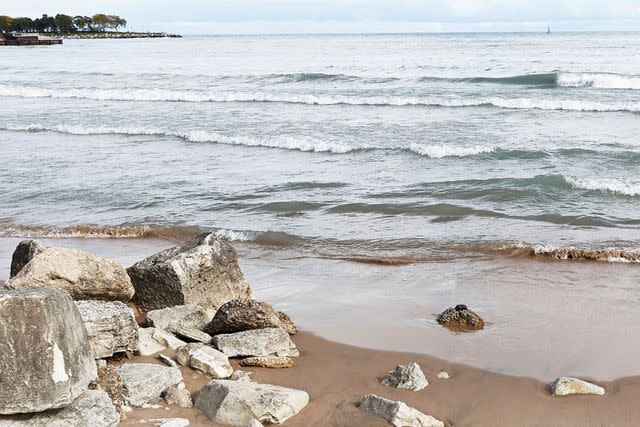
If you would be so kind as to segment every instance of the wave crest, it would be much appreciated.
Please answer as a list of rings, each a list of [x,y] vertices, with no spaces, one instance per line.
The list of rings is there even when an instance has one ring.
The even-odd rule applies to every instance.
[[[613,178],[609,178],[575,177],[565,177],[565,179],[573,188],[602,192],[600,193],[622,195],[635,197],[640,196],[640,181],[636,180],[625,180]]]
[[[409,145],[409,150],[421,155],[433,158],[458,157],[466,157],[481,154],[490,153],[498,149],[494,146],[480,146],[480,145],[465,147],[460,147],[441,145],[425,145],[414,143]]]
[[[547,245],[538,245],[534,246],[517,246],[505,249],[508,255],[513,256],[521,256],[544,257],[559,260],[580,260],[609,262],[640,263],[640,251],[611,248],[598,248],[592,249],[588,248],[566,247]]]

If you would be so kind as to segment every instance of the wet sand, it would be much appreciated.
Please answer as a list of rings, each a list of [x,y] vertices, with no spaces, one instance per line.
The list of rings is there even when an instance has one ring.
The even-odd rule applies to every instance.
[[[362,426],[389,426],[384,420],[359,410],[356,405],[364,395],[371,393],[401,401],[441,420],[448,426],[464,427],[497,426],[541,427],[638,426],[640,419],[640,407],[636,404],[640,396],[640,377],[631,377],[609,382],[597,382],[606,388],[606,396],[580,396],[554,397],[549,394],[547,384],[534,379],[497,374],[460,364],[454,364],[429,356],[404,353],[369,350],[328,341],[303,331],[293,338],[301,352],[292,369],[239,368],[254,373],[252,377],[256,382],[280,385],[305,390],[310,394],[310,404],[301,412],[283,425],[294,427],[321,426],[347,427]],[[378,380],[397,364],[415,361],[421,365],[430,384],[423,390],[416,392],[380,385]],[[130,413],[125,424],[131,424],[140,419],[178,417],[188,418],[193,426],[215,426],[198,409],[181,409],[161,403],[162,409],[137,409]],[[207,376],[182,367],[183,374],[189,389],[194,395],[208,380]],[[153,356],[135,357],[129,361],[163,363]],[[446,370],[452,378],[444,380],[434,378],[440,370]],[[172,355],[170,350],[164,354]]]

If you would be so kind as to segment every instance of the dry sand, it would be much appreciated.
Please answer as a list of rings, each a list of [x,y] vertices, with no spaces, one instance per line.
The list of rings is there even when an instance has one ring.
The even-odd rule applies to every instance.
[[[296,366],[288,369],[238,368],[254,372],[252,377],[256,382],[280,385],[305,390],[310,394],[310,404],[301,412],[283,425],[290,426],[389,426],[384,420],[359,410],[356,403],[365,395],[371,393],[401,401],[441,420],[448,426],[488,426],[548,427],[629,426],[637,427],[640,423],[640,377],[631,377],[609,382],[596,382],[606,388],[606,396],[580,396],[554,397],[549,394],[547,384],[535,379],[502,375],[463,365],[450,363],[430,356],[392,352],[369,350],[327,341],[304,331],[293,337],[302,354],[295,360]],[[379,379],[397,364],[415,361],[420,364],[430,383],[424,390],[417,392],[397,389],[379,384]],[[197,409],[181,409],[161,403],[163,409],[136,409],[128,415],[125,425],[140,419],[178,417],[188,418],[193,426],[215,426]],[[194,395],[208,380],[205,376],[186,368],[182,368],[188,388]],[[156,357],[133,357],[132,362],[151,361],[161,363]],[[445,369],[452,378],[444,380],[436,379],[436,373]]]

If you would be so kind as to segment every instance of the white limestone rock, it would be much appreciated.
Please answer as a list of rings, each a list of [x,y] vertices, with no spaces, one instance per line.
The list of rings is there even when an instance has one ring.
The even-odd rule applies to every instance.
[[[294,357],[299,356],[298,350],[287,332],[280,328],[267,328],[251,330],[229,334],[216,335],[213,339],[213,345],[229,357],[269,356],[269,355]]]
[[[195,398],[194,405],[205,413],[212,422],[244,427],[253,419],[270,424],[281,424],[301,411],[309,403],[309,397],[306,392],[299,390],[272,385],[241,381],[221,380],[213,380],[206,385]]]
[[[139,420],[134,424],[149,425],[156,427],[186,427],[190,425],[189,420],[182,418],[160,418],[156,419],[145,419]]]
[[[403,365],[397,365],[394,369],[390,371],[388,376],[384,378],[381,382],[384,385],[392,386],[397,388],[418,391],[423,389],[429,384],[425,376],[419,365],[414,362]]]
[[[450,378],[449,374],[445,371],[440,371],[436,376],[436,378],[441,379],[448,379]]]
[[[192,305],[181,305],[148,311],[145,318],[147,326],[151,326],[165,330],[170,331],[172,325],[180,325],[184,327],[202,330],[215,315],[215,310],[206,310],[199,306],[191,304]]]
[[[179,369],[155,364],[141,363],[125,363],[119,367],[119,372],[122,377],[124,386],[123,395],[126,402],[131,405],[140,407],[146,403],[159,400],[166,389],[183,381],[182,375]]]
[[[605,390],[604,388],[577,378],[569,377],[560,377],[553,382],[550,387],[552,395],[559,396],[582,394],[601,395],[605,395]]]
[[[188,389],[187,390],[184,382],[178,383],[180,384],[170,386],[164,393],[164,400],[170,405],[177,405],[182,408],[191,408],[193,405],[191,395]]]
[[[135,353],[139,355],[146,356],[154,354],[163,350],[168,347],[160,343],[156,340],[153,336],[155,332],[155,328],[139,328],[138,331],[139,342],[138,343],[138,349]]]
[[[211,347],[201,343],[191,343],[177,349],[176,356],[176,360],[182,365],[190,367],[208,374],[217,379],[228,378],[233,374],[233,369],[230,364],[227,356],[223,353]]]
[[[407,406],[404,402],[390,400],[373,394],[369,394],[364,397],[360,404],[360,409],[373,413],[383,418],[395,427],[444,427],[444,423],[411,407]]]
[[[166,347],[172,348],[174,350],[187,344],[187,343],[179,339],[169,332],[159,329],[155,328],[152,334],[152,338],[157,342]]]
[[[108,301],[87,300],[83,301],[75,301],[88,333],[89,343],[96,359],[109,357],[121,352],[135,352],[138,347],[138,327],[132,308],[119,301]]]
[[[28,413],[63,407],[69,405],[85,391],[90,383],[97,379],[97,367],[79,311],[67,292],[54,288],[40,288],[36,289],[12,290],[0,291],[0,414]]]

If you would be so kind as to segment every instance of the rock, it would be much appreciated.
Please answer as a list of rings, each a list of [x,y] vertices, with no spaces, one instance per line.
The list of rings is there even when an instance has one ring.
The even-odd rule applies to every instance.
[[[450,377],[448,373],[444,371],[441,371],[435,376],[439,379],[449,379]]]
[[[212,233],[201,235],[182,245],[165,250],[135,264],[127,270],[136,290],[134,302],[143,309],[150,310],[187,304],[193,304],[209,308],[216,308],[233,299],[244,299],[252,297],[252,292],[238,265],[236,252],[226,239]]]
[[[152,338],[159,343],[164,346],[169,348],[176,349],[185,345],[187,343],[177,338],[172,334],[163,330],[155,328],[152,334]]]
[[[560,377],[553,382],[550,386],[552,395],[559,396],[581,394],[604,395],[606,390],[604,388],[577,378],[569,377]]]
[[[138,331],[139,338],[138,349],[136,352],[136,354],[144,356],[151,355],[163,350],[168,347],[161,344],[152,337],[155,331],[155,328],[139,328]]]
[[[0,414],[28,413],[66,406],[73,402],[97,377],[96,365],[81,316],[68,293],[54,288],[33,289],[0,291]]]
[[[10,270],[10,278],[13,278],[24,266],[30,262],[33,257],[43,252],[46,248],[43,244],[36,240],[26,240],[19,243],[13,254]]]
[[[158,357],[166,364],[171,367],[177,367],[177,363],[172,359],[162,354],[158,354]]]
[[[136,422],[135,424],[153,425],[159,427],[184,427],[189,426],[189,420],[182,418],[166,418],[162,419],[143,419]]]
[[[181,365],[188,366],[217,378],[227,378],[232,375],[233,369],[230,364],[227,356],[223,353],[211,347],[201,343],[191,343],[179,348],[176,353],[176,359]]]
[[[309,403],[309,395],[304,391],[266,384],[259,384],[251,382],[223,380],[212,380],[197,395],[194,402],[195,407],[201,410],[215,423],[227,424],[235,426],[244,426],[254,419],[267,423],[280,424],[300,412]]]
[[[77,301],[76,303],[88,333],[89,343],[96,359],[108,357],[120,352],[135,352],[138,348],[138,326],[133,312],[130,307],[119,301],[88,301]]]
[[[5,416],[0,416],[0,425],[4,427],[73,427],[77,426],[106,427],[114,427],[118,425],[120,418],[107,393],[99,390],[86,390],[70,404],[64,408],[31,414],[25,414]]]
[[[297,334],[297,327],[296,325],[290,317],[289,315],[281,311],[277,311],[277,315],[280,321],[281,325],[280,325],[288,334],[293,335]]]
[[[383,418],[395,427],[444,427],[444,423],[411,407],[407,406],[404,402],[390,400],[373,394],[369,394],[364,397],[360,404],[360,409],[373,413]]]
[[[66,248],[47,248],[35,256],[12,278],[4,286],[10,289],[20,289],[40,287],[51,287],[63,289],[69,292],[74,300],[108,300],[129,301],[134,293],[134,289],[125,269],[116,261],[100,257],[84,251]]]
[[[182,408],[189,408],[193,406],[193,404],[190,392],[186,388],[185,384],[182,382],[178,384],[170,386],[164,393],[164,398],[166,402],[170,405],[177,405]]]
[[[239,362],[240,365],[246,367],[252,367],[275,368],[289,368],[294,366],[294,362],[291,358],[284,356],[285,357],[273,356],[266,356],[264,357],[251,357],[243,359]]]
[[[451,330],[456,331],[465,331],[482,330],[484,327],[484,321],[476,313],[469,309],[468,309],[466,305],[461,304],[454,307],[456,308],[451,307],[447,309],[437,317],[437,322]]]
[[[239,370],[235,370],[231,376],[230,375],[229,380],[240,381],[251,381],[253,380],[249,377],[254,373],[251,372],[247,372]]]
[[[247,427],[263,427],[263,424],[259,421],[255,419],[252,419],[247,425]]]
[[[398,365],[380,382],[384,385],[392,386],[397,388],[418,391],[424,389],[428,384],[424,374],[420,367],[417,363],[414,362],[403,365]]]
[[[298,357],[299,352],[287,333],[283,329],[277,328],[268,328],[266,329],[252,330],[230,334],[224,334],[218,335],[213,338],[213,343],[216,348],[221,351],[229,357],[271,356],[269,355]]]
[[[170,331],[177,336],[189,342],[199,342],[207,344],[211,343],[212,339],[210,335],[206,333],[196,329],[174,324],[171,327]]]
[[[131,405],[140,407],[147,402],[159,400],[163,392],[171,386],[179,383],[183,381],[181,371],[177,368],[173,368],[155,364],[139,363],[125,363],[119,367],[119,372],[122,377],[124,385],[124,390],[123,395],[126,402]]]
[[[203,330],[211,335],[240,332],[248,330],[281,327],[281,322],[276,312],[268,303],[252,299],[243,300],[235,299],[224,304],[220,307],[211,321]]]
[[[178,305],[180,306],[169,307],[161,309],[149,311],[145,317],[147,326],[151,326],[169,331],[172,325],[179,325],[200,330],[203,330],[215,314],[215,310],[208,311],[196,305]]]
[[[123,380],[117,368],[112,365],[106,365],[98,368],[98,378],[95,389],[101,390],[107,393],[114,405],[118,408],[125,404],[123,396],[124,385]]]

